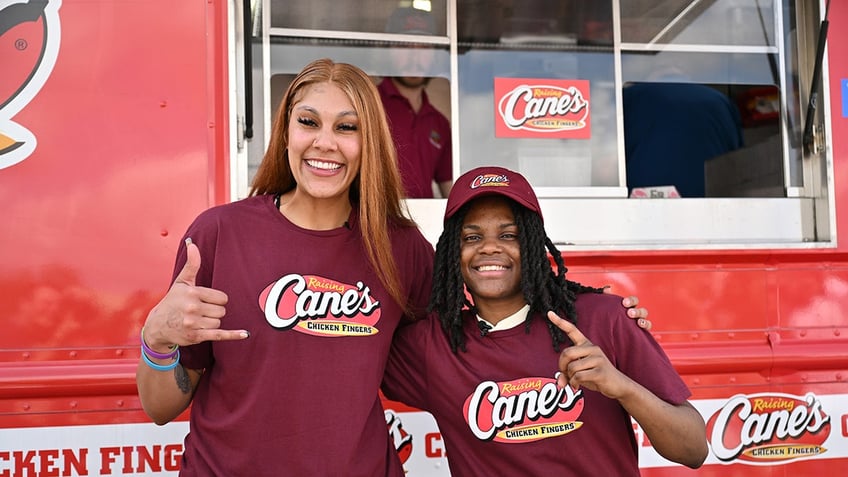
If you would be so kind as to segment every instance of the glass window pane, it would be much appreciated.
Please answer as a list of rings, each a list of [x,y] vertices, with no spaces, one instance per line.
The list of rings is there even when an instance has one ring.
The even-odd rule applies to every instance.
[[[446,36],[446,0],[409,1],[389,0],[359,0],[355,1],[323,0],[271,0],[271,27],[278,28],[383,33],[402,33],[403,25],[396,20],[391,20],[391,16],[397,7],[406,7],[413,6],[418,9],[427,10],[433,14],[434,22],[434,30],[431,34],[437,36]]]
[[[621,56],[623,81],[660,81],[666,79],[687,82],[741,84],[779,84],[778,56],[766,53],[731,53],[702,51],[696,52],[677,52],[673,51],[651,52],[642,52],[624,51]]]
[[[464,171],[483,164],[498,164],[521,171],[537,187],[620,186],[619,178],[614,75],[614,57],[611,50],[600,49],[596,51],[530,50],[470,48],[459,56],[459,100],[460,168]],[[589,113],[585,137],[569,138],[545,137],[530,131],[515,137],[500,137],[496,134],[497,122],[504,122],[497,110],[502,97],[495,97],[495,81],[512,78],[532,80],[531,84],[546,87],[564,81],[587,81],[589,90],[583,94],[588,101]],[[552,115],[569,121],[571,115]],[[539,195],[546,195],[545,190],[539,190]],[[543,88],[540,94],[546,94]]]
[[[565,44],[596,44],[611,45],[613,36],[612,21],[612,0],[497,0],[457,0],[457,33],[460,44],[485,43],[491,45],[500,44],[505,45],[534,42]]]
[[[457,0],[458,79],[460,170],[465,171],[483,164],[498,164],[521,171],[536,188],[539,196],[555,196],[564,193],[563,188],[597,186],[620,187],[614,76],[612,1],[544,0],[505,0],[494,2],[478,0]],[[555,97],[559,108],[565,108],[564,100],[575,106],[582,100],[587,100],[587,117],[583,112],[551,114]],[[526,86],[532,99],[519,98],[518,93]],[[511,107],[513,125],[504,116],[506,107]],[[514,92],[516,101],[508,102]],[[519,125],[519,118],[529,120]]]
[[[389,42],[345,40],[330,40],[288,37],[273,37],[271,48],[271,73],[298,73],[303,66],[318,58],[330,58],[335,61],[354,64],[372,76],[410,76],[413,71],[421,76],[450,78],[449,53],[447,46],[435,45],[395,45]],[[394,50],[403,51],[399,55]],[[396,62],[399,58],[404,61]],[[419,69],[427,65],[425,69]]]
[[[774,32],[775,20],[772,0],[621,0],[621,33],[622,43],[690,44],[735,45],[760,46],[774,46],[776,42]]]
[[[622,52],[623,103],[626,161],[628,186],[675,185],[682,197],[785,197],[785,169],[782,121],[790,132],[797,129],[798,116],[796,111],[781,111],[781,74],[777,54],[759,53],[665,52]]]

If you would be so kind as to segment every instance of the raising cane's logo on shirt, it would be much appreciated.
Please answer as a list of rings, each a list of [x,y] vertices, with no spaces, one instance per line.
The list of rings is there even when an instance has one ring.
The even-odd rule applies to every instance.
[[[583,80],[530,79],[522,78],[495,78],[494,90],[496,115],[495,128],[496,137],[517,138],[559,138],[586,139],[591,137],[590,119],[589,112],[590,108],[589,81]]]
[[[381,314],[380,303],[371,296],[370,288],[361,282],[351,285],[318,276],[309,275],[289,274],[272,283],[261,292],[259,299],[260,308],[264,311],[267,323],[280,330],[290,329],[311,335],[335,337],[342,336],[369,336],[380,332],[374,325],[379,321]]]
[[[582,413],[584,406],[582,390],[575,390],[569,386],[561,389],[557,387],[556,378],[529,377],[505,382],[488,381],[480,383],[464,403],[464,416],[473,434],[480,440],[510,443],[526,443],[567,434],[580,428],[583,423],[577,420]]]
[[[830,435],[830,416],[823,410],[821,400],[811,392],[802,397],[785,394],[767,394],[737,395],[731,398],[708,419],[707,432],[713,454],[721,461],[727,463],[735,462],[771,465],[821,455],[827,451],[822,445]]]

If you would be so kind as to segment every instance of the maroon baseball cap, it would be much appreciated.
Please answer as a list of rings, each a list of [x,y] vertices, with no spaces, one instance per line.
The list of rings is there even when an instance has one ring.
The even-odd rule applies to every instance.
[[[490,195],[501,195],[514,200],[542,217],[541,210],[533,188],[526,179],[519,173],[502,167],[492,166],[486,166],[473,169],[465,173],[457,179],[451,189],[448,199],[444,219],[445,221],[453,215],[465,204],[477,198]]]

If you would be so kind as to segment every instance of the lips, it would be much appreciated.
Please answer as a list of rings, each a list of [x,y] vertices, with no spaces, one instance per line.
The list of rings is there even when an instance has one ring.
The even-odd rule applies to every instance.
[[[342,164],[340,164],[335,162],[312,159],[304,160],[308,166],[312,168],[317,169],[329,171],[333,171],[343,168]]]
[[[489,272],[504,271],[509,269],[509,267],[502,265],[480,265],[473,268],[479,272]]]

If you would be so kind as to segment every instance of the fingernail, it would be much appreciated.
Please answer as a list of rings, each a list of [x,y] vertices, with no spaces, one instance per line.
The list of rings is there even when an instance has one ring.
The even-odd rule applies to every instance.
[[[250,332],[248,331],[244,331],[239,335],[243,338],[249,338],[250,336]]]
[[[192,239],[189,237],[185,239],[185,243],[187,247],[189,245],[192,244]]]

